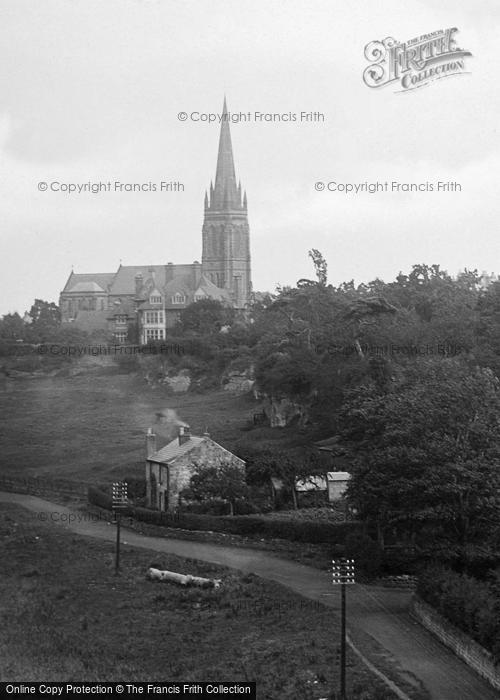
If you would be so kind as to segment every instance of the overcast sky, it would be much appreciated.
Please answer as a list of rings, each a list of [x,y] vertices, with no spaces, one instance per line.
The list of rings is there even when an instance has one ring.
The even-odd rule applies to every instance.
[[[498,116],[500,112],[499,55],[500,3],[495,0],[380,1],[310,0],[195,0],[0,0],[0,228],[3,254],[0,313],[28,310],[35,297],[56,301],[73,266],[75,272],[113,272],[119,265],[183,263],[200,259],[204,192],[215,172],[219,125],[178,119],[178,112],[220,113],[225,92],[230,112],[294,113],[323,112],[325,122],[245,122],[231,124],[236,171],[248,195],[254,289],[269,290],[313,275],[306,251],[317,247],[328,261],[329,282],[389,280],[418,262],[436,263],[453,274],[463,268],[500,271]],[[466,61],[467,74],[440,80],[420,89],[397,93],[394,85],[370,90],[363,82],[365,44],[390,36],[402,41],[448,27],[458,27],[457,44],[474,55]],[[348,194],[315,190],[315,182],[432,182],[459,181],[462,192]],[[119,182],[141,183],[182,181],[185,192],[93,193],[70,194],[50,191],[51,183]],[[38,182],[48,182],[49,191],[38,191]]]

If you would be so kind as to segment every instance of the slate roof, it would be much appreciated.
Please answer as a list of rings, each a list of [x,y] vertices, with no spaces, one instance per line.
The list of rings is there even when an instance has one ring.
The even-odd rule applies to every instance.
[[[168,284],[180,278],[185,278],[192,285],[193,273],[195,263],[190,264],[160,265],[126,266],[120,265],[118,270],[111,285],[110,294],[117,295],[135,294],[135,276],[140,273],[143,277],[143,283],[146,284],[148,280],[152,280],[152,274],[150,270],[154,270],[154,286],[161,290],[165,287],[167,276],[173,276],[173,278]]]
[[[148,457],[147,460],[163,464],[171,463],[181,456],[186,454],[199,445],[206,441],[210,442],[221,450],[235,457],[243,464],[246,463],[228,450],[217,443],[208,436],[195,436],[191,435],[189,440],[185,441],[183,444],[179,444],[178,436],[165,446]]]
[[[194,294],[199,293],[199,290],[203,291],[207,296],[214,299],[230,301],[230,296],[228,291],[224,289],[219,288],[213,283],[204,275],[202,275],[199,283]]]
[[[187,453],[208,439],[207,437],[190,436],[190,439],[180,445],[178,438],[176,438],[159,450],[148,457],[148,461],[150,461],[167,464],[173,461],[178,458],[178,457]]]
[[[151,277],[151,267],[155,273],[155,279],[156,285],[164,286],[165,282],[165,265],[125,266],[121,265],[117,271],[110,289],[110,294],[115,295],[135,294],[135,276],[141,272],[144,282]]]
[[[71,272],[62,293],[88,291],[107,291],[107,287],[113,280],[115,273],[93,273],[77,274]],[[76,287],[81,285],[88,286],[97,285],[97,288],[74,289]]]

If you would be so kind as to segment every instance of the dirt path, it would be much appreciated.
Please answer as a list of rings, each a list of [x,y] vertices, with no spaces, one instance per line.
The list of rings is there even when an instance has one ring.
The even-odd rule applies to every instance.
[[[385,589],[357,584],[348,589],[348,614],[349,628],[358,648],[375,667],[379,665],[380,657],[355,637],[358,630],[371,635],[385,650],[384,657],[398,667],[401,676],[416,687],[424,686],[434,700],[498,700],[499,695],[484,681],[410,617],[408,613],[409,592]],[[123,546],[138,547],[211,562],[254,574],[280,583],[305,597],[320,601],[335,610],[339,610],[339,594],[331,585],[331,574],[280,558],[259,550],[231,547],[169,538],[147,537],[123,528]],[[50,521],[75,533],[103,540],[115,541],[115,528],[108,523],[78,520],[83,514],[29,495],[0,492],[0,501],[14,502],[25,507],[41,520]],[[68,525],[67,519],[71,513],[76,519]]]

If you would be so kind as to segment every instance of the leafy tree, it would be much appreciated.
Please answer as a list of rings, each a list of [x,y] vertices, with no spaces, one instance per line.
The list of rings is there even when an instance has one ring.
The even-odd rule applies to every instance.
[[[219,333],[223,326],[229,325],[233,322],[235,313],[233,309],[214,299],[202,299],[191,304],[181,311],[178,325],[180,331],[190,332],[205,336]]]
[[[26,330],[26,325],[23,320],[17,312],[4,315],[0,321],[0,339],[11,341],[14,340],[21,340],[25,338]]]
[[[353,476],[348,489],[348,497],[366,521],[376,524],[381,545],[388,528],[395,527],[406,536],[413,537],[427,529],[435,538],[449,541],[460,552],[464,552],[469,545],[483,540],[499,527],[500,487],[500,384],[490,369],[468,368],[465,362],[455,359],[425,359],[407,366],[387,391],[380,391],[372,381],[349,391],[341,415],[341,429],[344,442],[349,445],[354,456]]]
[[[184,497],[202,501],[212,499],[221,499],[229,503],[231,516],[234,514],[234,504],[237,499],[245,497],[248,493],[248,487],[245,480],[245,473],[239,466],[229,461],[225,461],[216,466],[196,464],[190,482],[189,488],[185,489],[182,494]]]
[[[294,508],[298,510],[299,506],[296,489],[297,480],[307,480],[311,477],[317,475],[324,475],[328,470],[323,459],[319,456],[311,452],[299,451],[291,451],[287,452],[272,450],[265,450],[251,457],[251,470],[249,477],[253,483],[262,483],[269,482],[272,477],[282,480],[286,491],[292,498]]]

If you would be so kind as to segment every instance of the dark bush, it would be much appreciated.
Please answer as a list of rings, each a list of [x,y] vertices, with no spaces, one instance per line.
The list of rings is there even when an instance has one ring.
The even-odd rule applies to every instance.
[[[360,570],[364,574],[369,577],[375,577],[380,574],[383,560],[383,553],[377,542],[367,535],[360,533],[349,533],[345,540],[345,547],[346,557],[355,559],[356,570]]]
[[[492,652],[496,661],[500,661],[500,598],[493,586],[485,582],[479,581],[465,574],[460,574],[443,567],[433,567],[421,574],[418,581],[417,592],[421,597],[454,625],[471,637],[486,649]]]

